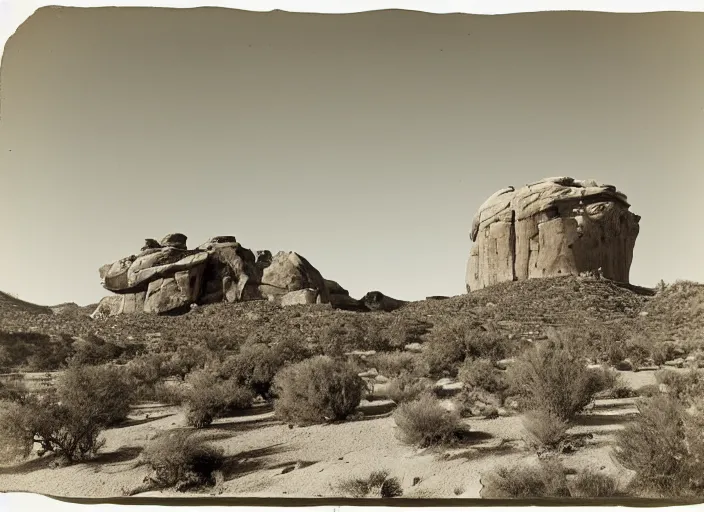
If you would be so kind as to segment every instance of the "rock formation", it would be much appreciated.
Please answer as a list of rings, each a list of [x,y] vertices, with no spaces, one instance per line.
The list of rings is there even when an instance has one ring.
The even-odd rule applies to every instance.
[[[272,256],[271,251],[258,251],[256,254],[240,245],[233,236],[217,236],[191,251],[186,247],[186,235],[178,233],[168,235],[159,242],[148,238],[139,253],[101,267],[99,271],[103,287],[117,295],[105,297],[94,311],[93,317],[142,312],[161,314],[186,312],[192,304],[206,304],[224,301],[270,300],[286,305],[330,302],[328,289],[322,276],[306,259],[294,252],[280,252]]]
[[[592,180],[577,180],[567,177],[548,178],[521,188],[508,187],[495,193],[480,207],[473,220],[471,233],[472,247],[467,267],[466,281],[467,291],[479,289],[505,281],[564,275],[578,275],[582,272],[600,269],[601,276],[610,280],[628,283],[634,247],[639,230],[639,216],[629,211],[628,198],[611,185],[600,184]]]
[[[252,251],[241,246],[234,236],[216,236],[191,251],[187,248],[185,235],[176,233],[168,235],[158,242],[154,239],[146,239],[140,252],[101,267],[99,271],[103,287],[116,294],[103,298],[91,316],[95,318],[142,312],[158,314],[176,314],[188,311],[192,306],[222,302],[236,302],[256,300],[269,300],[284,306],[304,304],[331,304],[334,308],[362,311],[380,310],[388,312],[406,303],[385,296],[379,292],[368,294],[360,301],[350,297],[348,291],[334,281],[326,280],[310,262],[296,252],[279,252],[273,255],[269,250]]]

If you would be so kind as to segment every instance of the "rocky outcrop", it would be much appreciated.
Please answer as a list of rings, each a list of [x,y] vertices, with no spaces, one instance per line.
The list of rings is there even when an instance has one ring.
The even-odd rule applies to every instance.
[[[627,197],[611,185],[600,184],[592,180],[577,180],[567,177],[548,178],[517,189],[509,187],[496,192],[480,207],[473,220],[471,233],[472,247],[467,267],[466,281],[467,291],[479,289],[505,281],[564,275],[578,275],[582,272],[599,269],[602,276],[610,280],[627,283],[636,239],[639,231],[639,216],[629,211]]]
[[[192,305],[226,301],[271,300],[286,305],[330,302],[330,295],[324,278],[309,261],[295,252],[279,252],[273,256],[270,251],[253,252],[241,246],[234,236],[217,236],[192,250],[187,249],[185,234],[176,233],[165,236],[160,242],[147,238],[140,252],[101,267],[99,271],[103,287],[117,295],[106,297],[100,302],[92,316],[96,318],[121,314],[143,312],[159,314],[186,312]]]

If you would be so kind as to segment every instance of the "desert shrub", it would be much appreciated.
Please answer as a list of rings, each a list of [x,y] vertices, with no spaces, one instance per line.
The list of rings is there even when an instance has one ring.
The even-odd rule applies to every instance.
[[[612,398],[620,399],[625,398],[630,398],[636,396],[635,392],[629,385],[625,383],[619,382],[615,386],[611,388],[609,396]]]
[[[348,316],[324,327],[319,333],[320,344],[323,354],[332,357],[341,357],[344,353],[356,350],[364,350],[387,351],[392,348],[376,324],[364,321],[354,316]]]
[[[566,432],[569,427],[569,423],[550,410],[543,408],[529,411],[523,416],[523,424],[530,436],[529,442],[536,447],[541,448],[555,449],[566,439]]]
[[[698,399],[704,396],[704,379],[701,372],[695,369],[691,369],[686,372],[679,372],[667,369],[656,371],[655,377],[658,384],[665,384],[669,389],[669,393],[678,400],[688,405],[690,405]]]
[[[286,421],[300,425],[320,423],[327,421],[342,420],[354,412],[361,400],[364,387],[364,382],[352,364],[325,356],[317,356],[298,363],[286,366],[274,378],[275,406],[276,415]]]
[[[73,341],[72,336],[62,335],[54,340],[49,335],[35,332],[11,332],[0,330],[0,365],[6,370],[47,371],[59,369],[73,353],[72,345]]]
[[[215,472],[221,469],[225,461],[222,450],[206,443],[200,438],[188,431],[164,432],[151,441],[144,450],[143,457],[147,465],[151,467],[154,473],[152,480],[158,487],[168,487],[177,486],[179,490],[201,485],[212,485],[215,481]]]
[[[402,495],[402,489],[400,483],[397,478],[393,477],[389,478],[387,471],[375,471],[365,478],[353,478],[343,481],[337,486],[339,491],[344,495],[354,498],[376,497],[387,498],[397,497]]]
[[[504,371],[500,370],[488,359],[480,358],[482,359],[467,359],[461,367],[458,374],[458,378],[468,386],[472,388],[478,388],[495,395],[499,398],[499,402],[502,402],[504,395],[509,388]]]
[[[39,443],[43,451],[51,451],[64,457],[70,462],[92,456],[102,446],[99,436],[104,429],[125,417],[129,409],[131,390],[129,382],[118,367],[82,367],[72,366],[58,378],[56,390],[41,395],[29,395],[23,403],[14,403],[0,410],[0,438],[8,450],[26,457],[30,453],[34,443]]]
[[[481,497],[497,499],[504,498],[525,498],[569,497],[571,495],[568,485],[565,468],[556,459],[551,458],[540,460],[536,466],[528,465],[513,467],[500,467],[481,477],[482,486]]]
[[[457,411],[463,417],[473,415],[484,415],[501,405],[501,400],[495,395],[486,391],[481,388],[464,387],[453,399]]]
[[[428,336],[428,342],[422,356],[432,376],[456,376],[460,366],[466,358],[472,359],[483,358],[495,361],[507,357],[512,351],[511,344],[496,329],[488,329],[477,321],[454,320],[449,323],[436,326]]]
[[[150,398],[157,402],[168,405],[182,405],[183,401],[183,396],[179,389],[175,386],[168,385],[164,382],[158,382],[153,389],[153,393]]]
[[[72,346],[73,350],[73,354],[70,359],[75,365],[99,365],[114,361],[120,357],[125,350],[121,347],[106,341],[96,336],[88,336],[84,339],[75,340]]]
[[[94,366],[76,366],[72,365],[57,378],[57,396],[62,405],[71,408],[76,415],[85,415],[93,418],[106,426],[110,426],[126,419],[130,409],[130,404],[133,397],[133,384],[124,368],[110,365]]]
[[[430,392],[431,388],[431,381],[421,378],[415,378],[408,375],[402,375],[390,381],[387,388],[387,394],[389,398],[398,404],[415,400],[422,394]]]
[[[155,385],[169,376],[170,370],[168,366],[169,358],[168,354],[157,354],[153,353],[136,357],[127,364],[127,369],[134,380],[137,388],[136,391],[138,395],[144,394],[148,396],[152,393]]]
[[[400,431],[402,440],[408,444],[414,445],[425,448],[430,446],[450,443],[456,439],[461,427],[460,418],[458,412],[446,410],[434,396],[424,394],[414,401],[403,403],[394,411],[393,418]]]
[[[613,376],[604,369],[588,369],[582,361],[575,358],[563,347],[548,342],[525,351],[508,370],[508,374],[511,391],[522,398],[524,408],[529,409],[545,408],[565,420],[570,420],[587,405],[591,402],[595,394],[613,386]]]
[[[620,489],[619,483],[617,479],[610,475],[590,470],[585,470],[575,475],[569,484],[571,497],[576,498],[591,498],[614,497],[625,495]]]
[[[182,393],[182,400],[187,408],[187,423],[197,428],[201,428],[211,424],[214,419],[250,406],[254,398],[253,393],[250,389],[233,380],[221,380],[213,373],[204,370],[200,370],[190,374],[187,378],[186,386]]]
[[[6,401],[19,403],[23,403],[27,401],[29,394],[29,392],[26,386],[22,380],[9,380],[4,382],[0,381],[0,401]]]
[[[673,497],[700,494],[704,488],[702,477],[704,473],[704,446],[701,438],[702,422],[700,417],[688,414],[682,404],[675,398],[666,394],[662,394],[638,403],[639,415],[622,430],[617,433],[616,458],[622,465],[636,473],[632,483],[633,488],[640,491],[666,497]]]
[[[418,343],[423,342],[423,337],[430,332],[433,325],[427,322],[413,319],[407,319],[395,316],[391,323],[383,329],[383,335],[386,339],[390,347],[395,348],[401,348],[410,343]]]
[[[270,398],[270,390],[276,373],[284,366],[302,361],[311,355],[310,350],[302,341],[294,338],[287,338],[272,346],[262,343],[253,343],[243,345],[238,353],[225,360],[220,370],[220,375],[228,379],[233,379],[243,386],[248,386],[257,394],[265,398]]]
[[[380,374],[389,378],[394,378],[403,375],[415,375],[417,368],[419,359],[418,355],[407,352],[395,351],[397,352],[380,352],[367,357],[366,362],[368,367],[375,368]]]

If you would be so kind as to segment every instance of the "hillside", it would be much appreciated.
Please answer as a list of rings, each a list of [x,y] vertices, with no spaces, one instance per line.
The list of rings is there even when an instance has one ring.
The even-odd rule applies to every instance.
[[[31,315],[46,314],[50,315],[54,312],[48,306],[42,306],[21,300],[6,293],[0,291],[0,314],[3,319],[8,316],[12,316],[15,313],[26,313]]]
[[[468,332],[490,331],[499,338],[521,341],[545,338],[553,328],[563,332],[593,357],[607,353],[610,345],[638,342],[652,348],[653,344],[670,341],[689,346],[704,346],[704,314],[704,286],[694,283],[678,283],[651,297],[608,281],[590,278],[559,277],[504,283],[456,297],[412,302],[392,313],[374,312],[361,313],[333,309],[328,305],[313,305],[281,307],[265,301],[238,303],[222,303],[199,307],[182,316],[159,316],[147,314],[122,315],[102,320],[90,319],[87,308],[69,308],[67,314],[51,314],[51,309],[8,298],[0,309],[0,322],[5,339],[11,333],[31,333],[35,335],[93,337],[122,346],[143,343],[152,350],[167,350],[166,345],[197,344],[237,346],[248,340],[272,342],[293,336],[317,345],[325,344],[332,338],[342,338],[347,347],[362,350],[392,350],[414,342],[439,343],[460,330]]]

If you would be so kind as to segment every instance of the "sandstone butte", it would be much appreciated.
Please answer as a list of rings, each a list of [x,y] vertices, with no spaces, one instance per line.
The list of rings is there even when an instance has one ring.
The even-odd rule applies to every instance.
[[[473,219],[470,237],[473,243],[467,265],[466,280],[467,291],[480,289],[502,282],[565,275],[577,275],[587,272],[597,272],[603,277],[617,282],[628,283],[635,242],[639,232],[639,216],[629,211],[630,206],[626,196],[611,185],[600,184],[593,180],[578,180],[568,177],[547,178],[517,189],[510,187],[500,190],[491,196],[481,205]]]
[[[103,318],[120,314],[144,313],[165,314],[178,314],[188,311],[192,306],[222,302],[239,302],[257,300],[267,300],[286,306],[301,304],[330,304],[336,308],[358,310],[392,310],[403,305],[404,301],[398,301],[375,291],[358,300],[351,298],[348,292],[334,281],[325,279],[309,261],[297,253],[281,251],[274,255],[268,250],[254,252],[242,246],[234,236],[216,236],[194,249],[187,249],[187,237],[179,232],[165,236],[160,242],[148,238],[139,252],[103,266],[99,270],[102,287],[115,294],[103,298],[92,315],[93,318]]]

